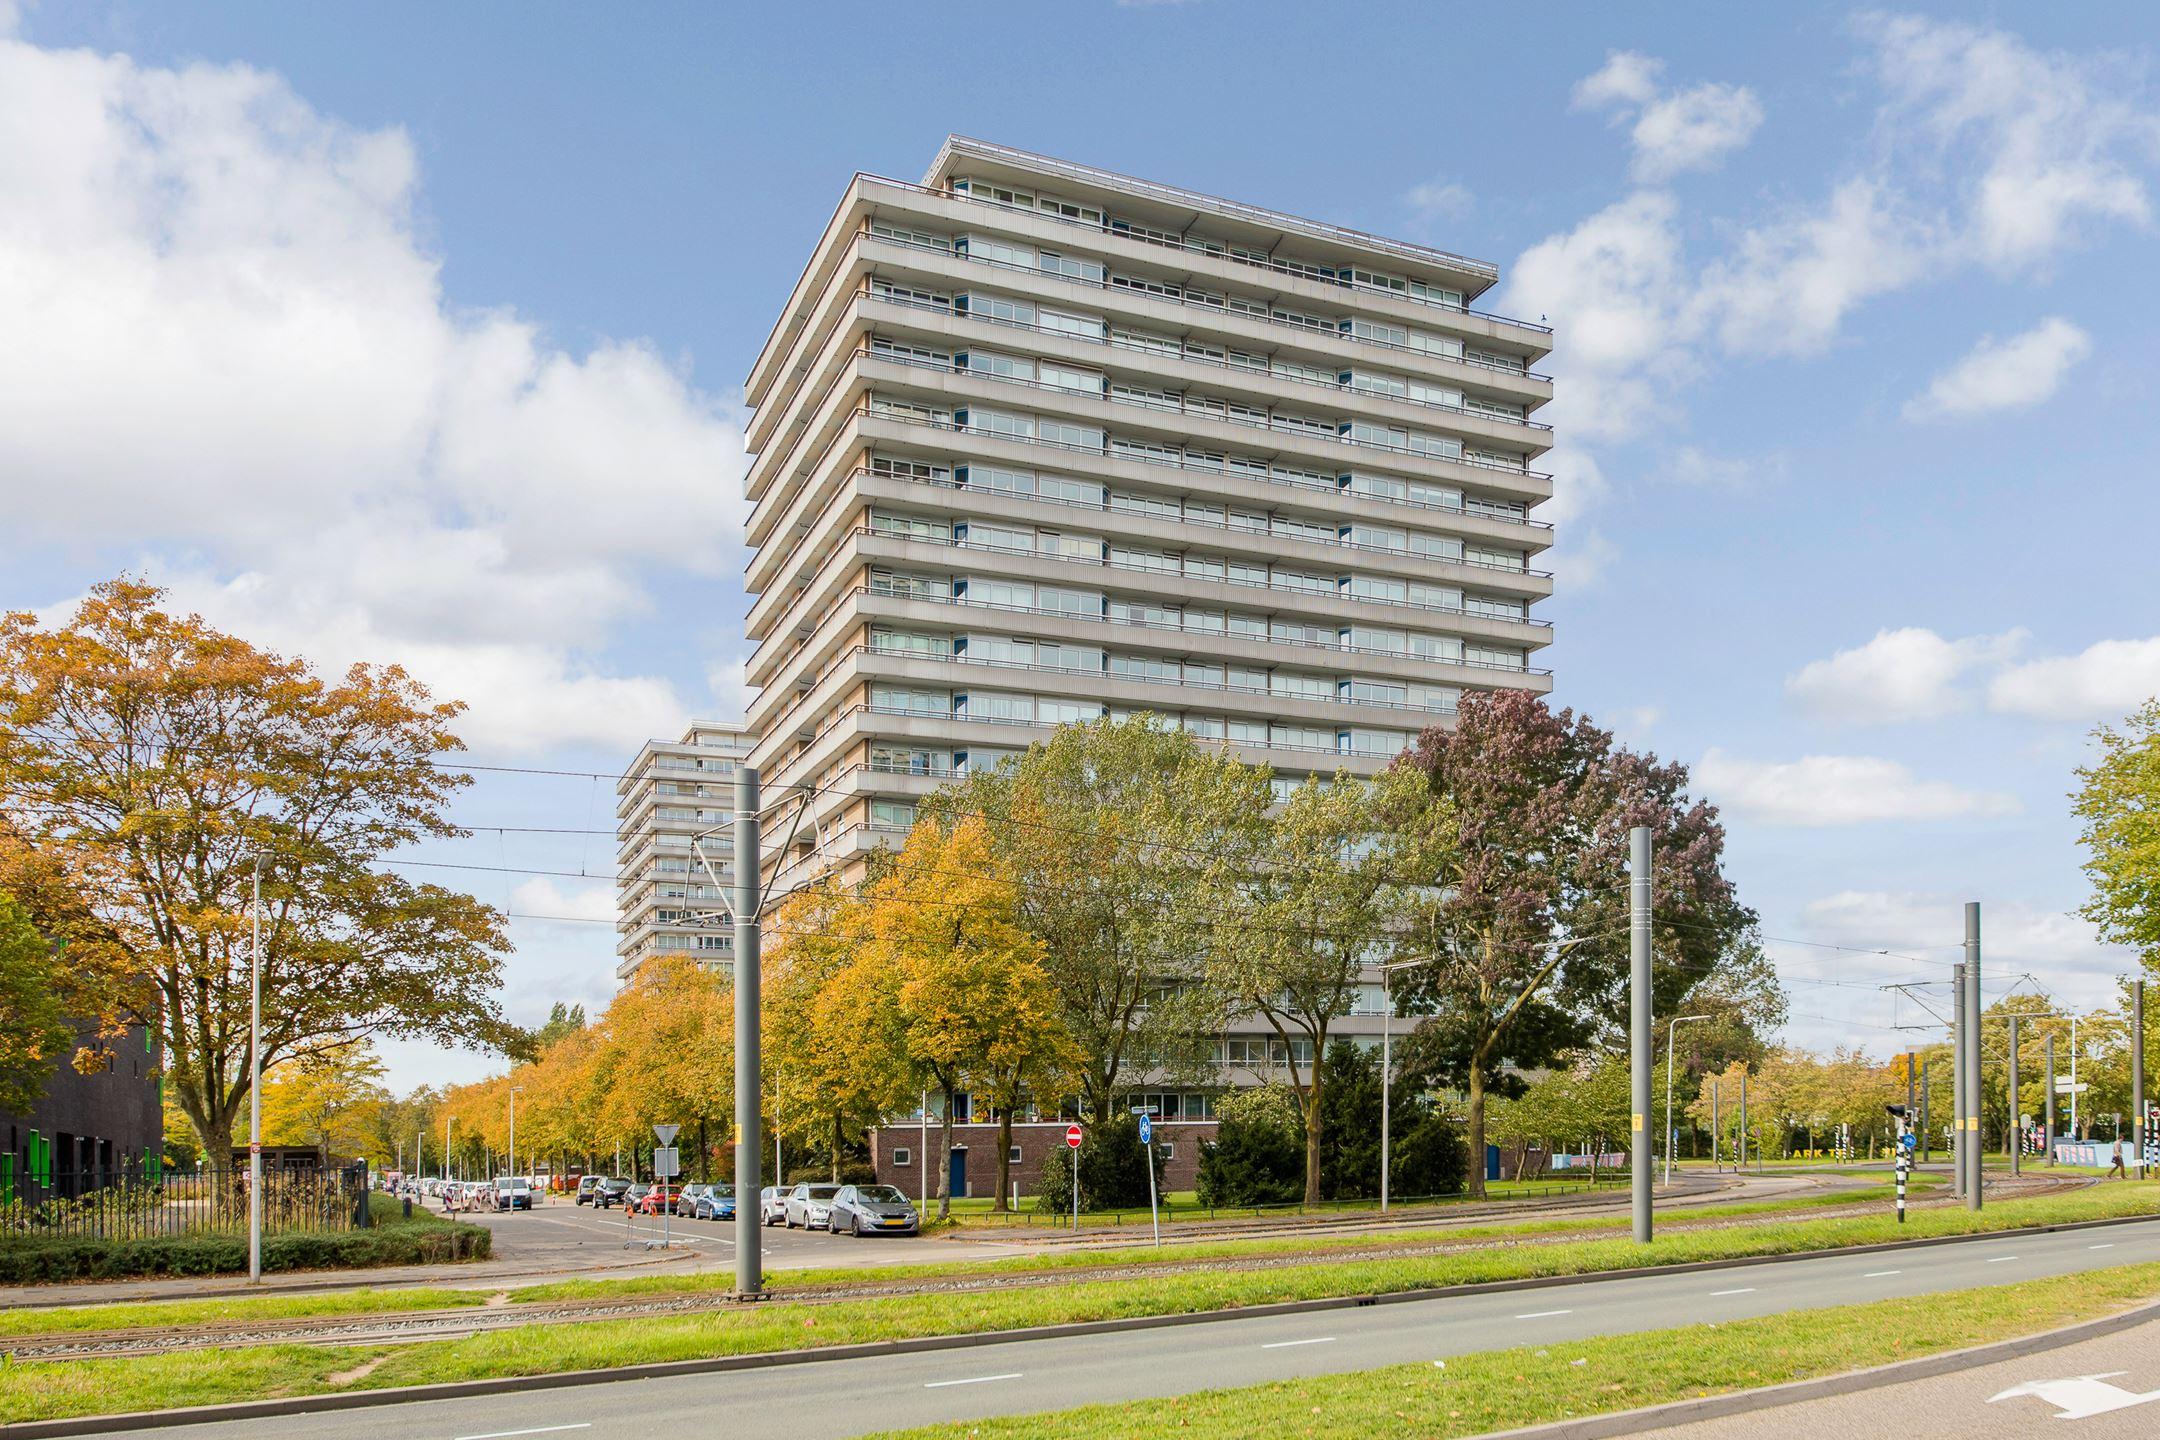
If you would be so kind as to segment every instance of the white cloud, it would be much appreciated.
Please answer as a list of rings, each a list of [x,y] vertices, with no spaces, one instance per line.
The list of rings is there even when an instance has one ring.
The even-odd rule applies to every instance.
[[[1458,182],[1434,179],[1420,183],[1408,189],[1403,198],[1417,226],[1429,229],[1441,222],[1458,219],[1470,212],[1474,205],[1474,197],[1467,187]]]
[[[742,443],[736,418],[645,343],[603,339],[574,354],[510,311],[453,308],[421,233],[416,155],[401,130],[362,131],[315,112],[278,77],[240,65],[158,69],[84,51],[52,52],[0,37],[0,395],[0,472],[9,476],[11,542],[122,556],[217,622],[334,667],[354,659],[399,660],[443,695],[473,702],[465,732],[478,744],[530,750],[578,740],[620,745],[678,722],[684,710],[665,679],[610,675],[594,659],[624,620],[644,612],[654,578],[732,572],[740,552]]]
[[[1636,180],[1657,183],[1689,170],[1712,167],[1726,155],[1746,145],[1765,118],[1760,103],[1746,87],[1709,82],[1667,94],[1660,91],[1663,62],[1634,52],[1613,52],[1602,68],[1576,85],[1573,94],[1573,108],[1615,111],[1614,124],[1635,116],[1630,138],[1635,151],[1631,171]]]
[[[1714,748],[1706,752],[1694,770],[1694,778],[1706,793],[1731,812],[1764,824],[1798,827],[1827,827],[1890,821],[1927,821],[2009,815],[2019,812],[2019,802],[2010,794],[1966,790],[1947,782],[1919,780],[1905,766],[1884,758],[1862,756],[1812,755],[1788,763],[1750,760]]]
[[[2008,667],[1992,678],[1988,693],[1989,706],[1996,711],[2046,719],[2071,720],[2105,720],[2119,717],[2160,694],[2160,637],[2141,640],[2113,640],[2098,642],[2075,655],[2040,659]]]
[[[523,917],[537,920],[546,919],[577,923],[612,922],[617,918],[615,889],[603,884],[565,888],[549,877],[535,876],[519,884],[509,895],[509,909]]]
[[[1922,627],[1880,630],[1869,642],[1808,664],[1785,680],[1786,691],[1801,707],[1825,719],[1846,723],[1867,724],[1934,719],[1970,708],[1977,697],[1961,683],[1976,670],[2000,663],[2013,654],[2026,639],[2024,631],[1951,640]]]
[[[1906,403],[1903,413],[1908,420],[1952,419],[2029,407],[2052,397],[2071,368],[2090,354],[2091,342],[2085,331],[2062,317],[2050,317],[2026,332],[2001,340],[1986,335],[1966,356],[1934,379],[1925,394]]]
[[[2041,53],[2007,32],[1910,16],[1871,15],[1857,22],[1858,33],[1871,44],[1874,72],[1887,94],[1884,128],[1930,143],[1964,216],[1963,244],[1970,254],[2000,269],[2013,270],[2046,260],[2099,221],[2149,223],[2152,208],[2145,181],[2134,169],[2160,156],[2160,120],[2129,96],[2123,63],[2115,57]]]
[[[2126,948],[2102,943],[2089,923],[2076,915],[2039,908],[2023,900],[1996,901],[1985,895],[1957,895],[1910,892],[1847,890],[1808,903],[1803,922],[1806,938],[1862,948],[1934,954],[1950,960],[1955,953],[1942,948],[1963,940],[1963,905],[1975,899],[1982,903],[1983,973],[1999,977],[2029,968],[2050,984],[2069,974],[2113,978],[2132,956]],[[1990,980],[1989,993],[1999,993],[2010,982]],[[1914,979],[1937,978],[1915,973]]]
[[[1691,445],[1684,445],[1672,452],[1656,474],[1660,481],[1690,488],[1736,492],[1757,489],[1782,479],[1788,468],[1787,458],[1782,454],[1747,457],[1717,455]]]

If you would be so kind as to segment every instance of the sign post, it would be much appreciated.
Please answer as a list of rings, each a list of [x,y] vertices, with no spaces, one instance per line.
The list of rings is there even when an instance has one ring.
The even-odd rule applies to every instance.
[[[669,1202],[667,1181],[680,1174],[679,1153],[673,1143],[681,1127],[675,1124],[654,1124],[653,1130],[659,1145],[653,1153],[653,1165],[656,1187],[660,1196],[660,1209],[663,1222],[663,1233],[659,1248],[671,1248],[671,1222],[672,1206]]]
[[[1079,1123],[1070,1124],[1065,1133],[1065,1141],[1072,1155],[1071,1189],[1072,1228],[1076,1238],[1079,1232],[1079,1159],[1078,1154],[1083,1138],[1083,1132]]]
[[[1911,1168],[1916,1141],[1909,1110],[1905,1106],[1890,1105],[1886,1108],[1896,1123],[1895,1198],[1897,1221],[1902,1226],[1906,1221],[1908,1175]]]
[[[1138,1125],[1139,1137],[1143,1148],[1150,1195],[1151,1223],[1155,1247],[1160,1248],[1160,1232],[1156,1185],[1154,1171],[1154,1153],[1152,1143],[1152,1115],[1146,1111],[1139,1116]]]

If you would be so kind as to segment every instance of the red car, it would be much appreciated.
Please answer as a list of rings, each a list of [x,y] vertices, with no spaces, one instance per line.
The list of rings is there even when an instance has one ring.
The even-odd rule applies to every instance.
[[[680,1194],[681,1186],[673,1184],[656,1184],[649,1187],[644,1195],[638,1198],[634,1207],[637,1214],[656,1215],[673,1212]]]

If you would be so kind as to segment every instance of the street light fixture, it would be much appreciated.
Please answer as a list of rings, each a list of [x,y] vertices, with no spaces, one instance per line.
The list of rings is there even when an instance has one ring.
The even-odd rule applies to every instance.
[[[1673,1115],[1673,1094],[1676,1027],[1680,1023],[1710,1019],[1714,1017],[1698,1014],[1673,1017],[1668,1023],[1668,1072],[1666,1094],[1667,1128],[1664,1182],[1669,1186],[1672,1179],[1673,1155],[1676,1142],[1676,1128]]]

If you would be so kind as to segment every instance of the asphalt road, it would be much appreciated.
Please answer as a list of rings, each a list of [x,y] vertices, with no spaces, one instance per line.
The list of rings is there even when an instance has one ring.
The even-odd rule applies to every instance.
[[[188,1440],[263,1440],[366,1435],[371,1440],[472,1440],[546,1435],[579,1440],[587,1430],[693,1431],[744,1440],[823,1440],[903,1425],[1038,1411],[1093,1402],[1142,1400],[1198,1390],[1433,1360],[1455,1354],[1943,1291],[2160,1259],[2160,1220],[2138,1224],[1876,1254],[1770,1261],[1710,1272],[1663,1275],[1279,1317],[1245,1317],[1117,1334],[1000,1344],[918,1355],[813,1362],[745,1372],[587,1385],[499,1396],[176,1428]],[[2044,1424],[2045,1412],[2034,1410],[2027,1424]]]

